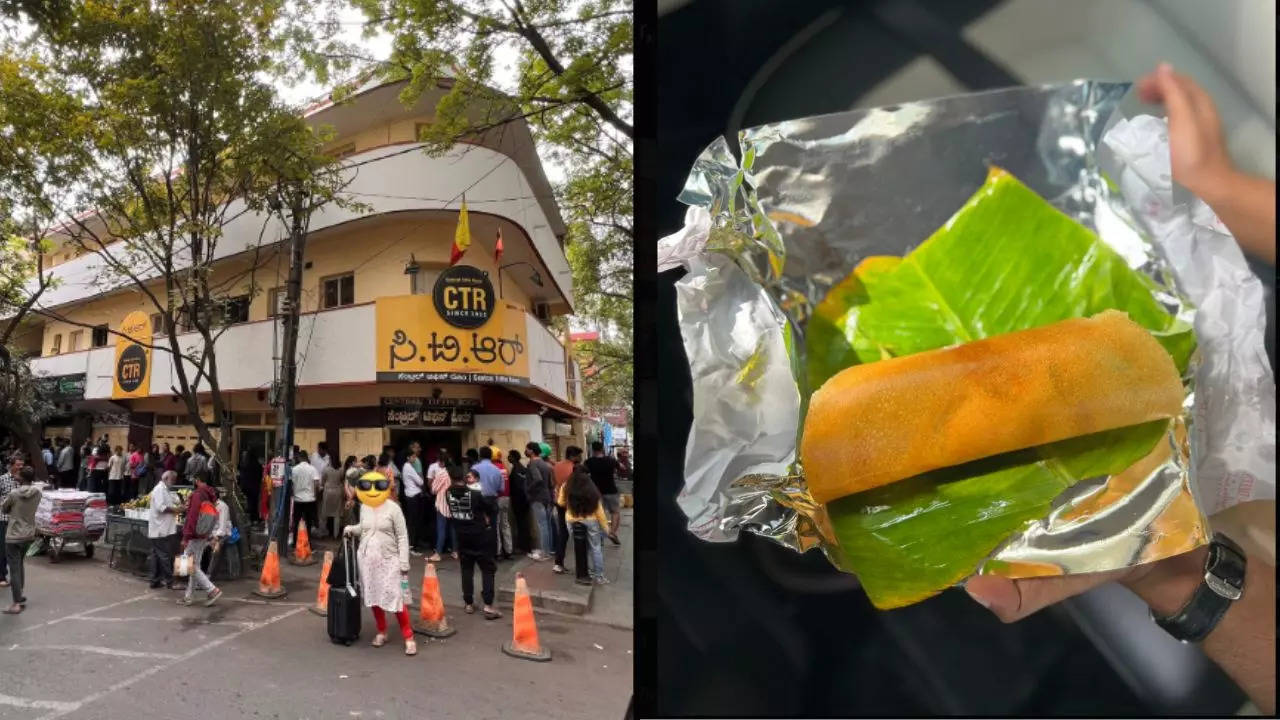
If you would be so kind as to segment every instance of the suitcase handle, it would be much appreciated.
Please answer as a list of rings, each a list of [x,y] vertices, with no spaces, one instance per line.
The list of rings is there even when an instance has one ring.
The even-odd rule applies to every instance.
[[[357,597],[358,593],[357,589],[359,585],[358,570],[358,564],[354,556],[354,545],[350,537],[347,536],[343,538],[343,549],[344,561],[346,572],[346,588],[348,593],[352,598]]]

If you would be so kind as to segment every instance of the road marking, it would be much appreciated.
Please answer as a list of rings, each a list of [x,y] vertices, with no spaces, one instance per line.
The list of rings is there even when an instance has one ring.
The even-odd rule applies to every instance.
[[[177,664],[197,656],[253,630],[262,628],[307,610],[305,605],[259,622],[255,622],[240,630],[212,641],[163,663],[152,667],[108,689],[94,693],[74,703],[67,703],[66,707],[54,709],[51,713],[42,716],[37,720],[51,720],[68,714],[85,705],[96,701],[110,694],[129,687],[150,676],[168,669]]]
[[[24,628],[21,632],[27,632],[58,623],[70,619],[78,619],[82,616],[139,601],[151,596],[154,593],[148,592],[140,595],[129,598],[98,607],[78,612],[71,615],[51,620],[28,627]]]
[[[56,650],[84,652],[123,657],[171,659],[181,657],[178,654],[124,650],[101,646],[85,645],[23,645],[13,644],[7,649],[12,650],[41,651]]]
[[[80,707],[80,703],[74,702],[69,702],[45,700],[35,700],[10,696],[4,694],[0,694],[0,704],[28,708],[62,710],[68,712],[72,711]]]
[[[184,622],[203,625],[237,627],[243,627],[253,624],[250,620],[236,621],[217,621],[205,620],[196,616],[170,616],[166,617],[152,616],[123,617],[85,616],[77,616],[66,619],[96,622],[126,622],[141,621],[164,622]]]

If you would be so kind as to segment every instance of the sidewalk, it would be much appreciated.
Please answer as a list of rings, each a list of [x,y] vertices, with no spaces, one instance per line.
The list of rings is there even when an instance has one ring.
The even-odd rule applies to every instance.
[[[633,584],[633,508],[623,508],[618,535],[622,545],[615,545],[606,538],[603,543],[606,576],[611,581],[608,585],[582,586],[574,583],[574,555],[571,544],[566,554],[567,574],[559,575],[552,572],[553,561],[536,562],[525,556],[518,556],[509,561],[499,561],[495,581],[498,604],[509,607],[512,603],[516,572],[524,573],[534,605],[541,611],[573,619],[629,630],[634,628]],[[281,557],[281,579],[291,601],[315,602],[322,562],[306,567],[294,566]],[[463,607],[459,563],[446,554],[436,565],[444,602],[451,612],[460,612]],[[409,582],[416,600],[420,591],[425,558],[412,556]],[[330,539],[312,539],[313,550],[322,558],[325,550],[336,550],[339,543]],[[259,572],[247,563],[244,579],[256,583]],[[476,570],[475,589],[478,597],[481,581]]]

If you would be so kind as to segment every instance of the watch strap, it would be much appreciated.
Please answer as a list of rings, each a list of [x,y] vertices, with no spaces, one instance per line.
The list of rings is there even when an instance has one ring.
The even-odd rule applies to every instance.
[[[1237,545],[1225,536],[1219,533],[1214,536],[1206,562],[1205,579],[1196,589],[1188,603],[1175,614],[1163,617],[1152,614],[1153,621],[1171,635],[1184,642],[1200,642],[1215,628],[1235,600],[1242,596],[1245,573],[1245,555]]]

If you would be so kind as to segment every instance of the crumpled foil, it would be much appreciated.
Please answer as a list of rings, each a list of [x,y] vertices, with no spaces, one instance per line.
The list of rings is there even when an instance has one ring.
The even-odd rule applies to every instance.
[[[1195,325],[1199,349],[1188,372],[1185,410],[1159,448],[1124,473],[1082,481],[1056,497],[1049,514],[1008,538],[978,569],[1014,577],[1117,569],[1183,552],[1206,542],[1210,532],[1204,513],[1254,498],[1274,498],[1274,382],[1263,349],[1263,292],[1227,231],[1198,200],[1177,197],[1170,179],[1164,120],[1147,116],[1126,118],[1119,108],[1129,83],[1083,82],[1002,90],[782,122],[741,132],[741,162],[720,138],[699,155],[679,199],[690,206],[683,229],[659,242],[659,271],[683,265],[689,272],[677,283],[679,319],[693,381],[694,419],[687,445],[684,488],[678,499],[692,533],[707,541],[731,541],[744,528],[799,551],[819,546],[840,567],[840,552],[822,506],[809,498],[796,455],[806,399],[814,388],[803,387],[804,335],[812,308],[866,256],[906,254],[948,219],[980,184],[990,163],[1006,169],[1064,213],[1092,230],[1158,286],[1157,298],[1170,313]]]

